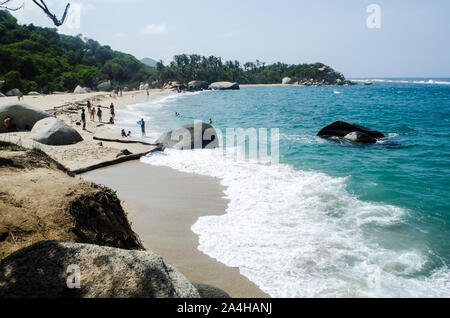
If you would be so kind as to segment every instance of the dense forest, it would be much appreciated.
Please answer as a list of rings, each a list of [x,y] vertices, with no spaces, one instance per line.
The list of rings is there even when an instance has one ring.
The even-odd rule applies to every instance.
[[[131,55],[111,50],[110,46],[102,46],[96,41],[89,39],[84,39],[80,36],[75,37],[58,34],[56,29],[36,27],[31,24],[27,26],[17,24],[17,20],[7,11],[0,11],[0,80],[6,81],[4,91],[18,87],[22,92],[35,91],[47,92],[49,90],[72,90],[78,85],[85,87],[93,88],[103,80],[111,80],[114,85],[128,85],[132,87],[137,86],[140,82],[148,80],[155,70],[143,64]]]
[[[16,88],[25,93],[32,91],[44,93],[51,91],[72,91],[77,85],[94,89],[102,81],[111,80],[113,87],[123,87],[136,88],[143,82],[150,83],[152,87],[162,87],[166,82],[175,81],[186,83],[195,79],[211,83],[219,81],[229,81],[244,84],[268,84],[281,83],[283,78],[290,77],[293,82],[310,85],[351,84],[344,76],[321,63],[293,65],[278,63],[270,65],[259,61],[242,64],[237,61],[224,61],[219,57],[206,57],[195,54],[189,55],[183,54],[175,56],[173,61],[167,66],[161,61],[156,64],[156,68],[149,67],[131,55],[112,50],[109,46],[101,45],[95,40],[83,38],[81,34],[77,37],[58,34],[56,29],[37,27],[33,25],[19,25],[14,17],[7,11],[0,11],[0,80],[5,82],[3,92]]]

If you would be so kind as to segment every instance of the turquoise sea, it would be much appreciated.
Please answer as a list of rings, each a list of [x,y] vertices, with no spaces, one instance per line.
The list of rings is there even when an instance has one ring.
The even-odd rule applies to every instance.
[[[222,150],[168,151],[142,159],[146,163],[171,167],[178,170],[218,177],[227,188],[225,196],[231,201],[225,215],[201,218],[192,229],[199,237],[201,251],[227,265],[240,268],[241,273],[274,297],[450,297],[450,79],[377,79],[372,86],[336,87],[244,87],[238,91],[209,92],[181,94],[156,102],[150,100],[118,113],[120,128],[131,129],[137,133],[136,112],[145,116],[151,138],[157,138],[161,132],[198,120],[208,121],[212,117],[215,126],[223,131],[227,128],[280,128],[280,163],[276,165],[235,160],[223,156]],[[321,129],[336,120],[352,122],[383,132],[387,137],[374,145],[363,146],[325,140],[315,136]],[[175,117],[175,112],[182,113],[180,118]]]

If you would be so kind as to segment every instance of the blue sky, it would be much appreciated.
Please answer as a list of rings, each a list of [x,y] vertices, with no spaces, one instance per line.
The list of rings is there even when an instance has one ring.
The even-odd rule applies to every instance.
[[[233,0],[223,1],[199,0],[172,0],[168,1],[136,0],[79,0],[75,1],[46,0],[46,4],[60,15],[67,1],[81,8],[80,24],[72,23],[72,28],[65,27],[59,31],[68,34],[83,34],[115,49],[132,54],[139,58],[148,57],[168,63],[172,60],[173,55],[182,53],[221,56],[226,60],[253,61],[257,59],[269,63],[280,61],[292,64],[318,62],[328,64],[348,77],[450,77],[450,0],[419,1],[415,0],[276,0]],[[14,14],[21,23],[31,23],[41,26],[51,26],[50,20],[29,0],[25,0],[25,8]],[[378,4],[381,9],[381,29],[368,29],[366,22],[368,17],[367,8],[369,4]]]

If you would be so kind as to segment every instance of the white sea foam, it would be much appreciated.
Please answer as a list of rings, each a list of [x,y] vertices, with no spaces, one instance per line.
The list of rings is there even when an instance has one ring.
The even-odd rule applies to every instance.
[[[367,79],[363,80],[359,79],[353,80],[355,82],[365,82],[369,81],[373,82],[377,82],[384,83],[382,82],[391,83],[402,83],[417,84],[438,85],[450,85],[450,81],[431,80],[433,79],[427,80],[408,80],[378,79]]]
[[[446,267],[427,277],[421,277],[419,273],[429,261],[421,250],[413,248],[407,250],[382,247],[377,238],[367,233],[365,229],[401,224],[408,211],[395,206],[361,201],[346,190],[346,178],[333,178],[322,173],[301,171],[284,164],[273,166],[237,161],[224,157],[222,149],[210,150],[180,151],[167,149],[165,153],[154,154],[141,160],[146,163],[171,167],[180,171],[216,177],[227,187],[225,193],[230,202],[225,215],[219,216],[204,216],[191,228],[199,237],[201,251],[227,265],[239,268],[242,274],[257,284],[263,290],[274,297],[450,297],[449,271]],[[370,286],[367,281],[374,273],[379,275],[379,286]]]

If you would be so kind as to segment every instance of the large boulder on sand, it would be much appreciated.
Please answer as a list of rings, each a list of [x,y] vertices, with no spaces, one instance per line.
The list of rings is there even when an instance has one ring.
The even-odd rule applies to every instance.
[[[97,87],[98,90],[101,91],[110,91],[112,86],[111,81],[108,80],[108,81],[100,83]]]
[[[18,251],[1,261],[0,266],[0,298],[200,298],[199,294],[196,289],[184,276],[171,266],[165,263],[161,257],[151,252],[143,251],[132,251],[100,246],[75,243],[65,243],[53,241],[44,241]]]
[[[192,81],[188,83],[188,90],[192,91],[196,91],[207,90],[209,86],[209,83],[204,81]]]
[[[30,137],[34,140],[40,143],[47,145],[69,145],[74,144],[83,140],[83,139],[77,131],[62,121],[53,117],[48,118],[44,119],[37,122],[32,129]]]
[[[74,90],[74,94],[84,94],[88,93],[87,89],[82,87],[78,85]]]
[[[13,119],[13,124],[17,130],[31,130],[35,123],[40,120],[51,116],[48,113],[44,112],[37,108],[21,103],[13,102],[0,105],[0,133],[5,132],[5,129],[3,125],[3,122],[5,118],[9,117]]]
[[[238,83],[224,82],[214,82],[216,83],[212,83],[209,87],[210,90],[239,90],[240,88],[239,84]]]
[[[20,94],[20,90],[16,88],[9,90],[6,94],[6,96],[18,96]]]
[[[0,97],[7,97],[2,93],[0,92]]]
[[[340,137],[342,138],[353,132],[361,132],[373,138],[383,138],[385,137],[381,132],[374,130],[361,126],[354,124],[349,123],[342,121],[338,121],[322,129],[318,134],[318,136],[325,137]]]
[[[293,80],[289,77],[286,77],[282,79],[282,84],[284,85],[288,85],[293,84]]]
[[[165,133],[155,142],[163,145],[167,148],[170,148],[182,150],[203,149],[213,149],[219,146],[217,134],[215,130],[211,125],[199,121]]]

